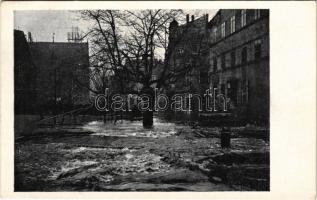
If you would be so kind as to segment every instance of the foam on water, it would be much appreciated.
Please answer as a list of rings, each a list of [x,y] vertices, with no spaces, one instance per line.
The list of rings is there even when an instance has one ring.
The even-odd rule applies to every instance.
[[[114,124],[110,122],[105,123],[102,121],[96,121],[90,122],[84,125],[83,130],[93,132],[93,135],[106,136],[110,136],[127,137],[131,136],[138,137],[155,137],[153,138],[162,137],[167,137],[176,134],[178,130],[184,128],[184,126],[179,125],[161,120],[154,117],[153,121],[153,125],[154,125],[152,129],[147,129],[143,128],[142,121],[135,121],[121,120]]]

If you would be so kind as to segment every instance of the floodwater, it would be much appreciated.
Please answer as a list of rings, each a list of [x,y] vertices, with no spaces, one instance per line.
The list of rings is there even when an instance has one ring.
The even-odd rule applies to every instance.
[[[15,191],[22,191],[225,191],[246,189],[251,190],[252,188],[243,186],[244,182],[239,180],[248,173],[248,179],[259,180],[267,184],[269,175],[268,164],[262,159],[267,160],[269,149],[269,143],[263,140],[254,138],[232,138],[232,149],[221,149],[219,137],[215,136],[204,138],[198,137],[194,134],[194,130],[187,126],[163,121],[155,118],[153,129],[144,129],[141,121],[118,121],[116,125],[110,122],[105,124],[101,121],[93,121],[81,126],[62,128],[47,133],[16,140],[15,151]],[[243,170],[237,172],[225,171],[232,167],[236,170],[240,163]],[[203,130],[215,135],[219,133],[218,129]],[[239,185],[235,188],[228,181]],[[219,175],[218,168],[222,167]],[[233,160],[228,162],[226,158]],[[250,155],[252,159],[247,159]]]
[[[130,136],[141,137],[150,137],[154,138],[161,137],[167,137],[176,134],[178,130],[185,128],[186,126],[181,125],[169,122],[157,118],[153,118],[154,127],[150,129],[143,128],[142,121],[137,121],[119,120],[116,124],[109,122],[105,124],[103,121],[93,121],[88,123],[83,126],[83,130],[93,132],[93,135],[102,136],[109,136],[126,137]]]

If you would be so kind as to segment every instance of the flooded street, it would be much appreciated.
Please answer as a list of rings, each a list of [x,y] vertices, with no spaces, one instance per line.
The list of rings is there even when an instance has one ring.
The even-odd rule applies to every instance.
[[[248,137],[239,134],[238,127],[233,136],[230,149],[222,149],[220,145],[220,135],[219,128],[192,127],[154,119],[154,129],[144,129],[141,121],[120,121],[115,125],[110,123],[104,124],[100,121],[93,121],[80,126],[72,127],[60,127],[50,132],[38,130],[35,135],[18,138],[16,142],[15,157],[15,187],[17,191],[26,191],[30,190],[37,191],[126,191],[208,191],[253,190],[267,189],[269,185],[269,142],[262,138]]]
[[[153,138],[170,136],[176,134],[178,130],[185,128],[187,126],[176,125],[175,123],[171,123],[161,120],[155,117],[153,123],[156,125],[151,129],[145,129],[140,121],[135,121],[121,120],[115,124],[109,123],[105,124],[101,121],[96,121],[90,122],[84,125],[82,129],[86,131],[90,131],[94,133],[93,135],[104,136],[111,136],[126,137],[130,136],[141,137],[151,137]]]

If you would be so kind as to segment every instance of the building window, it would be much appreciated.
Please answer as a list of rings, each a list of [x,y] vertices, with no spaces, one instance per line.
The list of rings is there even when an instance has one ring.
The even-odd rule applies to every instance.
[[[247,62],[247,47],[245,47],[242,49],[241,56],[241,63],[243,64]]]
[[[246,11],[244,8],[241,12],[241,27],[244,27],[246,24]]]
[[[151,77],[151,81],[153,81],[157,79],[156,76],[157,75],[152,75]]]
[[[242,81],[241,86],[241,104],[244,104],[248,102],[248,81],[246,80],[244,81]]]
[[[225,84],[220,84],[220,94],[225,95],[226,93],[226,91]]]
[[[203,71],[199,71],[199,82],[202,84],[207,84],[209,82],[208,79],[208,73],[207,73]]]
[[[187,72],[185,76],[186,84],[186,86],[190,86],[191,83],[190,72]]]
[[[261,50],[262,42],[259,38],[258,40],[255,40],[254,47],[254,56],[255,60],[257,60],[261,58],[261,54],[262,48]]]
[[[230,25],[231,23],[230,29],[230,33],[236,32],[235,31],[235,16],[232,16],[230,20]]]
[[[260,18],[260,11],[261,10],[257,9],[255,11],[254,19],[256,20]]]
[[[235,62],[236,56],[235,55],[235,51],[232,51],[231,54],[231,67],[234,67],[235,66]]]
[[[214,58],[213,61],[213,71],[216,72],[217,68],[217,58]]]
[[[221,37],[225,37],[225,30],[226,26],[225,28],[225,23],[226,22],[222,23],[221,28]]]
[[[225,54],[223,54],[221,58],[221,68],[224,69],[225,69],[226,65],[225,58]]]
[[[221,71],[219,70],[221,70],[221,65],[222,67],[221,62],[221,58],[219,56],[217,59],[217,70]]]
[[[180,55],[184,54],[184,49],[182,48],[178,48],[177,50],[177,54]]]
[[[235,103],[236,104],[238,103],[238,99],[239,85],[239,81],[236,79],[232,79],[227,81],[227,97],[229,97],[231,102]]]
[[[214,42],[215,41],[217,40],[217,27],[215,27],[213,31]]]
[[[54,77],[56,81],[60,81],[61,77],[60,68],[58,67],[57,66],[54,70]]]

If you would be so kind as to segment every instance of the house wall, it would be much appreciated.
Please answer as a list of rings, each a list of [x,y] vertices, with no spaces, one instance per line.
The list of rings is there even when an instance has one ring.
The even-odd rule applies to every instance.
[[[261,122],[268,123],[269,117],[269,15],[269,10],[241,9],[226,9],[218,11],[214,17],[206,24],[206,17],[202,17],[189,23],[182,25],[172,22],[170,26],[169,51],[173,51],[169,62],[172,70],[175,68],[184,68],[193,61],[193,56],[196,52],[196,48],[190,44],[195,44],[199,35],[203,44],[200,47],[199,55],[195,61],[195,68],[178,80],[174,87],[175,92],[193,91],[202,94],[209,88],[216,88],[229,99],[229,111],[239,118],[249,121]],[[180,41],[176,42],[179,37],[181,37]]]
[[[29,47],[26,40],[24,33],[22,31],[14,30],[14,94],[15,114],[27,114],[35,112],[34,102],[36,101],[37,90],[36,92],[36,76],[37,78],[36,67],[32,60]]]
[[[248,121],[256,121],[268,123],[269,111],[269,19],[268,10],[260,10],[260,16],[255,17],[256,10],[245,10],[246,14],[246,22],[244,26],[241,25],[241,16],[242,10],[220,10],[216,15],[216,20],[210,22],[209,27],[209,64],[210,88],[216,87],[230,99],[230,110],[240,112],[240,116],[246,117]],[[231,24],[230,18],[235,16],[235,31],[232,33],[230,32]],[[221,26],[224,22],[226,26],[225,36],[221,35]]]
[[[202,54],[206,51],[207,39],[206,35],[207,31],[206,27],[208,20],[208,15],[204,15],[204,16],[188,22],[182,25],[178,25],[178,23],[171,24],[170,29],[170,33],[168,50],[171,52],[169,62],[171,70],[178,71],[184,71],[184,74],[180,76],[175,76],[177,77],[175,83],[173,84],[173,88],[176,93],[193,92],[200,93],[201,91],[200,83],[203,76],[202,80],[207,79],[203,77],[204,72],[208,71],[206,64],[205,59],[202,59]],[[185,73],[184,69],[188,69]]]

